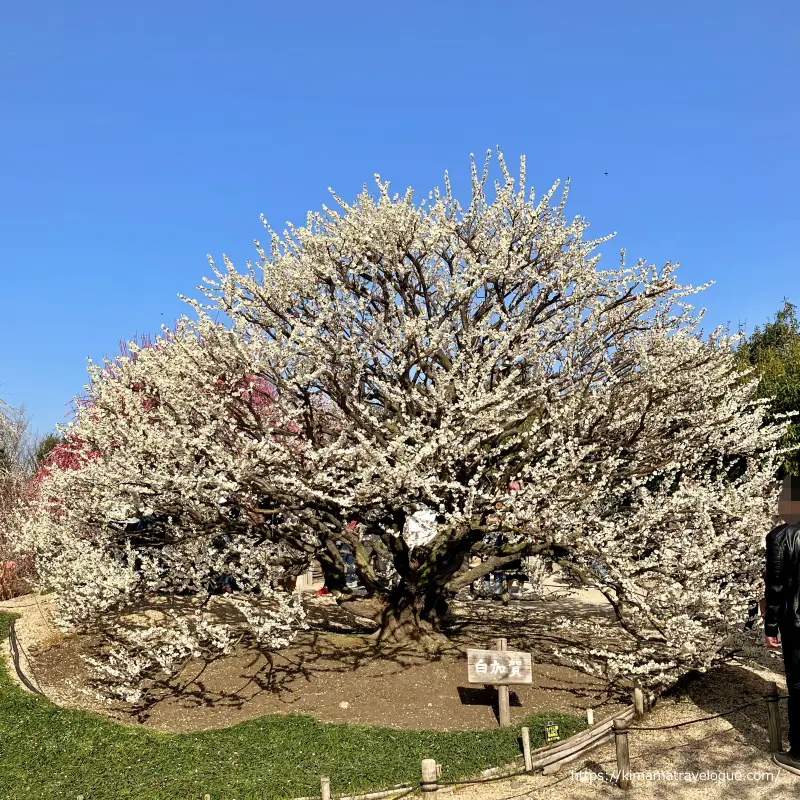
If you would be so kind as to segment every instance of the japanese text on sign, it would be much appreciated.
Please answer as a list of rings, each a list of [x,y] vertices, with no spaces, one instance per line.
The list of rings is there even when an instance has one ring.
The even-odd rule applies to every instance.
[[[546,742],[550,743],[551,742],[560,740],[559,731],[559,726],[555,724],[549,724],[545,726],[545,730]]]
[[[498,651],[476,650],[469,649],[467,653],[468,659],[468,679],[470,683],[493,684],[527,684],[532,683],[532,663],[530,654],[512,651]]]

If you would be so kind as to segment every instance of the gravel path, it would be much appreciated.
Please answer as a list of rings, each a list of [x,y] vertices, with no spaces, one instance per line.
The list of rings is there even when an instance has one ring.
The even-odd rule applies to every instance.
[[[624,793],[611,781],[616,764],[614,742],[604,744],[555,775],[525,777],[474,786],[457,787],[441,795],[460,800],[564,800],[594,800],[605,797],[662,800],[679,797],[683,800],[706,800],[721,798],[787,800],[800,796],[800,779],[774,764],[768,751],[765,707],[759,704],[731,716],[664,731],[630,731],[629,742],[633,779],[630,791]],[[783,694],[785,689],[782,673],[740,664],[714,670],[692,682],[682,696],[663,700],[636,726],[655,727],[711,716],[759,698],[763,692],[765,681],[775,680]],[[786,745],[785,703],[780,704]]]

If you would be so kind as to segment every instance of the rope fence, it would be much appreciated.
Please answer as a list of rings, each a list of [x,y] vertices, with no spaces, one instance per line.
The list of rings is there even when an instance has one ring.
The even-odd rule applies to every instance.
[[[717,714],[664,726],[629,726],[625,720],[614,720],[614,733],[616,749],[617,773],[617,785],[624,790],[629,789],[631,784],[631,774],[628,744],[628,735],[630,731],[642,732],[670,730],[733,715],[743,710],[766,702],[767,716],[767,728],[770,752],[775,753],[782,751],[782,739],[779,701],[788,699],[788,696],[779,694],[776,682],[769,682],[767,692],[761,699],[747,703]]]
[[[13,665],[18,677],[23,685],[31,692],[40,696],[44,696],[43,692],[36,686],[32,683],[23,670],[20,663],[20,657],[21,653],[25,656],[28,664],[28,668],[32,670],[30,666],[30,661],[19,643],[15,628],[15,624],[16,620],[12,620],[9,629],[9,639]],[[36,680],[35,674],[33,677]]]
[[[754,706],[766,704],[770,753],[781,752],[782,742],[779,702],[788,699],[788,695],[779,694],[776,682],[769,682],[767,693],[760,698],[719,713],[667,725],[649,726],[630,724],[632,720],[639,719],[654,706],[656,698],[651,693],[646,704],[643,694],[639,688],[634,689],[633,704],[619,716],[603,721],[556,745],[548,745],[536,751],[530,751],[530,731],[526,728],[521,729],[522,756],[524,768],[515,770],[512,765],[485,771],[482,777],[450,781],[441,780],[442,767],[433,759],[422,759],[420,766],[420,780],[418,785],[398,786],[388,790],[368,794],[348,796],[331,795],[330,779],[322,778],[320,795],[296,800],[377,800],[381,798],[395,800],[419,793],[424,798],[434,798],[440,789],[492,783],[539,772],[546,775],[558,772],[564,765],[581,757],[613,736],[615,742],[617,786],[625,791],[631,787],[631,773],[628,737],[631,732],[650,732],[676,729],[734,715]]]
[[[712,715],[669,725],[647,727],[639,726],[628,726],[628,731],[657,731],[673,729],[728,716],[737,713],[742,710],[760,704],[765,700],[770,700],[772,696],[766,695],[761,699],[741,705],[727,711]],[[787,699],[788,696],[778,696],[779,700]]]

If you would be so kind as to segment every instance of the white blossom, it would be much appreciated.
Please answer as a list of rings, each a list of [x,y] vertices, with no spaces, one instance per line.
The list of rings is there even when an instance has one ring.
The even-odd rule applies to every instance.
[[[564,217],[564,201],[554,204],[555,186],[540,199],[526,193],[524,158],[518,187],[499,153],[502,176],[489,203],[473,161],[472,203],[463,210],[447,186],[416,206],[411,192],[394,196],[378,177],[375,197],[365,190],[352,205],[341,200],[280,235],[267,226],[268,248],[256,243],[259,260],[240,273],[227,257],[204,282],[204,301],[188,300],[198,319],[185,318],[151,348],[131,348],[131,356],[90,368],[89,399],[66,434],[81,445],[81,469],[53,471],[42,481],[37,500],[19,517],[18,545],[35,551],[44,583],[57,589],[66,621],[116,631],[118,615],[157,595],[186,593],[201,604],[210,574],[232,574],[239,589],[224,597],[243,629],[276,646],[289,641],[303,617],[279,583],[318,557],[329,575],[343,568],[334,542],[339,539],[352,547],[360,579],[369,590],[384,593],[400,581],[391,597],[436,628],[442,619],[431,598],[446,600],[485,571],[532,555],[557,561],[578,580],[598,586],[615,611],[626,646],[564,652],[575,666],[661,685],[714,659],[743,620],[760,572],[762,542],[779,491],[774,479],[778,443],[788,423],[765,423],[765,401],[755,400],[756,378],[743,380],[735,366],[731,338],[717,328],[704,342],[686,298],[704,289],[677,285],[672,262],[660,269],[642,262],[601,271],[596,248],[610,238],[584,240],[586,222]],[[135,634],[139,651],[111,662],[122,683],[193,653],[199,640],[222,648],[233,622],[218,637],[178,616],[161,643],[149,649],[144,633]],[[400,535],[408,517],[421,507],[436,512],[435,536],[410,552]],[[168,516],[157,541],[114,530],[114,519]],[[608,629],[591,618],[574,622],[600,644]],[[376,570],[368,542],[397,569]],[[462,567],[476,554],[489,559],[483,567]],[[227,327],[211,319],[221,310],[231,322]]]

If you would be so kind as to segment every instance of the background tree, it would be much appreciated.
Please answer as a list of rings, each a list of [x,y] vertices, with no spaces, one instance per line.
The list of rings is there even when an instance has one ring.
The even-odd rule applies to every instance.
[[[29,552],[17,552],[6,535],[10,516],[18,506],[27,480],[33,468],[32,439],[29,432],[29,419],[24,409],[12,407],[0,400],[0,600],[5,600],[28,591],[35,575],[33,561]]]
[[[8,473],[23,475],[29,474],[34,465],[34,458],[29,419],[25,409],[11,406],[0,399],[0,469]]]
[[[232,574],[237,589],[223,599],[240,627],[276,647],[302,624],[302,611],[280,590],[279,577],[318,558],[329,571],[344,569],[335,541],[350,545],[362,585],[384,602],[381,637],[438,642],[450,599],[471,582],[526,555],[554,559],[580,582],[596,581],[615,613],[622,633],[606,646],[608,630],[596,620],[553,619],[553,626],[574,626],[595,648],[564,648],[562,658],[591,672],[662,686],[722,655],[739,629],[762,567],[759,542],[751,531],[766,528],[777,496],[775,451],[787,425],[765,422],[755,380],[742,380],[729,337],[718,329],[704,342],[685,298],[702,290],[676,284],[673,264],[599,270],[595,248],[609,238],[584,241],[585,221],[564,218],[564,198],[526,196],[524,158],[517,189],[500,155],[502,175],[491,204],[484,195],[489,160],[480,179],[473,161],[471,204],[463,210],[446,184],[419,207],[377,179],[378,192],[309,216],[307,226],[271,235],[270,255],[256,243],[261,262],[241,275],[227,259],[203,288],[209,305],[189,300],[198,315],[146,350],[90,370],[89,400],[68,432],[77,468],[50,471],[19,525],[20,541],[36,550],[44,580],[59,589],[64,620],[103,631],[117,643],[107,673],[129,685],[155,667],[169,669],[200,647],[225,649],[237,635],[229,616],[205,617],[209,571]],[[160,592],[171,597],[171,624],[132,634],[123,624],[125,615]],[[114,525],[115,519],[160,517],[159,532],[148,537]],[[427,532],[408,523],[420,509],[434,515]],[[745,464],[732,480],[724,460],[733,453]],[[231,327],[215,324],[208,312],[224,311]],[[375,552],[393,565],[388,573],[375,569]],[[587,560],[601,564],[602,576],[586,574]]]
[[[737,350],[737,362],[742,369],[754,368],[761,379],[756,397],[770,400],[769,410],[773,413],[784,414],[793,412],[800,413],[800,322],[797,317],[795,305],[784,298],[784,306],[776,313],[774,321],[767,323],[762,331],[757,325],[748,339],[743,340]],[[783,455],[779,463],[778,477],[782,479],[786,475],[800,475],[800,452],[796,449]],[[781,444],[784,448],[795,447],[800,443],[800,422],[796,417],[789,426]]]
[[[36,449],[35,456],[37,465],[41,465],[47,458],[50,454],[63,440],[58,434],[48,433],[38,442]]]

